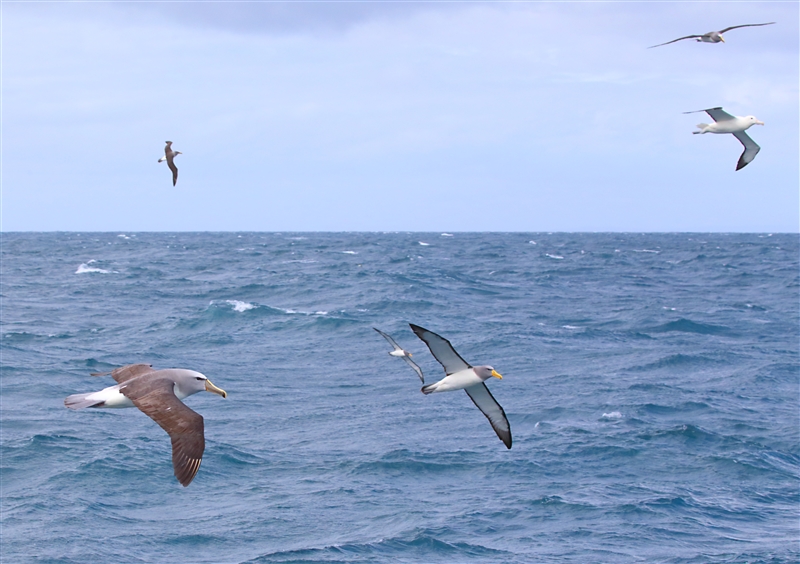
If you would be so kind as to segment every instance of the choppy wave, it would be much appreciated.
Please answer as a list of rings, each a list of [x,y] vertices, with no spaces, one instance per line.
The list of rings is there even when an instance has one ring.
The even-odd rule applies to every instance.
[[[89,266],[97,261],[93,259],[86,262],[80,264],[74,274],[96,273],[105,274],[109,274],[113,272],[113,271],[91,266]]]

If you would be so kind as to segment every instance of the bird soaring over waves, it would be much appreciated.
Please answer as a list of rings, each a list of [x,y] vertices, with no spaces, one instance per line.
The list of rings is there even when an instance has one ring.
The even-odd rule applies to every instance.
[[[690,39],[694,38],[697,42],[716,43],[725,42],[722,34],[734,29],[745,27],[753,27],[771,25],[777,22],[767,22],[769,23],[751,24],[746,24],[728,27],[718,31],[713,31],[700,35],[689,35],[660,44],[649,47],[647,48],[652,48],[669,44],[686,39]]]
[[[729,133],[733,135],[741,142],[745,149],[738,160],[736,170],[738,171],[754,160],[760,148],[744,131],[756,124],[764,126],[764,123],[751,115],[743,117],[735,116],[723,111],[721,107],[707,109],[689,112],[684,112],[685,114],[703,112],[708,113],[716,123],[708,124],[704,123],[696,124],[700,131],[694,131],[693,134],[717,133],[715,134]]]
[[[70,395],[65,400],[65,406],[71,409],[96,408],[114,408],[137,407],[156,422],[169,434],[172,443],[174,475],[185,488],[193,480],[200,466],[205,446],[203,417],[186,406],[181,400],[198,392],[207,391],[227,397],[227,392],[213,385],[202,373],[185,369],[172,369],[154,370],[148,364],[134,364],[118,368],[109,373],[96,373],[92,376],[111,375],[118,384],[96,392]]]
[[[424,385],[424,376],[420,367],[410,358],[413,354],[403,349],[397,344],[393,338],[378,329],[373,327],[373,329],[386,339],[394,349],[388,353],[390,356],[402,358],[417,374]]]
[[[509,423],[504,411],[491,394],[484,382],[493,377],[502,379],[502,375],[496,372],[492,366],[481,366],[473,367],[461,358],[448,340],[428,330],[413,324],[409,324],[413,331],[428,347],[435,358],[444,368],[446,375],[442,380],[422,387],[421,391],[425,394],[458,390],[463,389],[474,403],[488,419],[497,435],[509,450],[512,445],[512,438]]]
[[[160,158],[158,161],[160,163],[166,160],[168,165],[173,174],[173,186],[175,186],[177,181],[178,175],[178,170],[174,163],[174,157],[182,153],[179,151],[173,151],[171,147],[173,141],[166,141],[165,152],[165,156]]]

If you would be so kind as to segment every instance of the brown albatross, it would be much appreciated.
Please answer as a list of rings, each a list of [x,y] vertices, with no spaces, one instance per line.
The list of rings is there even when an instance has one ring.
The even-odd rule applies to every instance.
[[[178,170],[174,162],[174,157],[182,153],[179,151],[173,151],[171,147],[173,141],[166,141],[165,152],[165,156],[160,158],[158,161],[160,163],[166,160],[168,165],[173,174],[173,186],[175,186],[177,181],[178,174]]]
[[[156,422],[169,434],[172,444],[174,475],[185,488],[193,480],[200,466],[205,446],[203,417],[186,406],[181,400],[198,392],[207,391],[227,397],[227,392],[213,385],[202,373],[185,369],[171,369],[153,370],[150,364],[132,364],[104,373],[95,373],[91,376],[111,375],[118,384],[97,392],[69,395],[64,402],[66,407],[72,409],[95,408],[114,408],[137,407]]]

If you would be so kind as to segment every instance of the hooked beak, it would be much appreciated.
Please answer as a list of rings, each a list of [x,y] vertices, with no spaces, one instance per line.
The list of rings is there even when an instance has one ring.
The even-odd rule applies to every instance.
[[[724,38],[720,35],[720,40],[721,42],[725,42]]]
[[[492,370],[491,376],[496,378],[498,379],[502,379],[502,375],[497,372],[496,370]]]
[[[209,392],[215,393],[225,398],[227,397],[227,393],[223,390],[217,387],[208,380],[206,380],[205,390]]]
[[[763,127],[764,123],[765,122],[760,121],[756,121],[755,124],[762,125]]]

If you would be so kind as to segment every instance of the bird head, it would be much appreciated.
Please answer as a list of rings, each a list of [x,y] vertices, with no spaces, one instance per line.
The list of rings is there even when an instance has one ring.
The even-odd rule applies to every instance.
[[[172,143],[172,141],[167,141],[165,142],[167,145],[171,145]]]
[[[745,118],[746,119],[752,124],[763,125],[765,123],[759,120],[754,116],[750,115]]]
[[[478,366],[474,367],[474,371],[482,381],[485,381],[492,377],[502,379],[502,375],[495,371],[495,369],[491,366]]]
[[[175,379],[176,385],[184,396],[186,396],[203,391],[215,393],[226,399],[227,393],[223,390],[217,387],[204,375],[198,372],[190,370],[181,370],[180,376]]]

